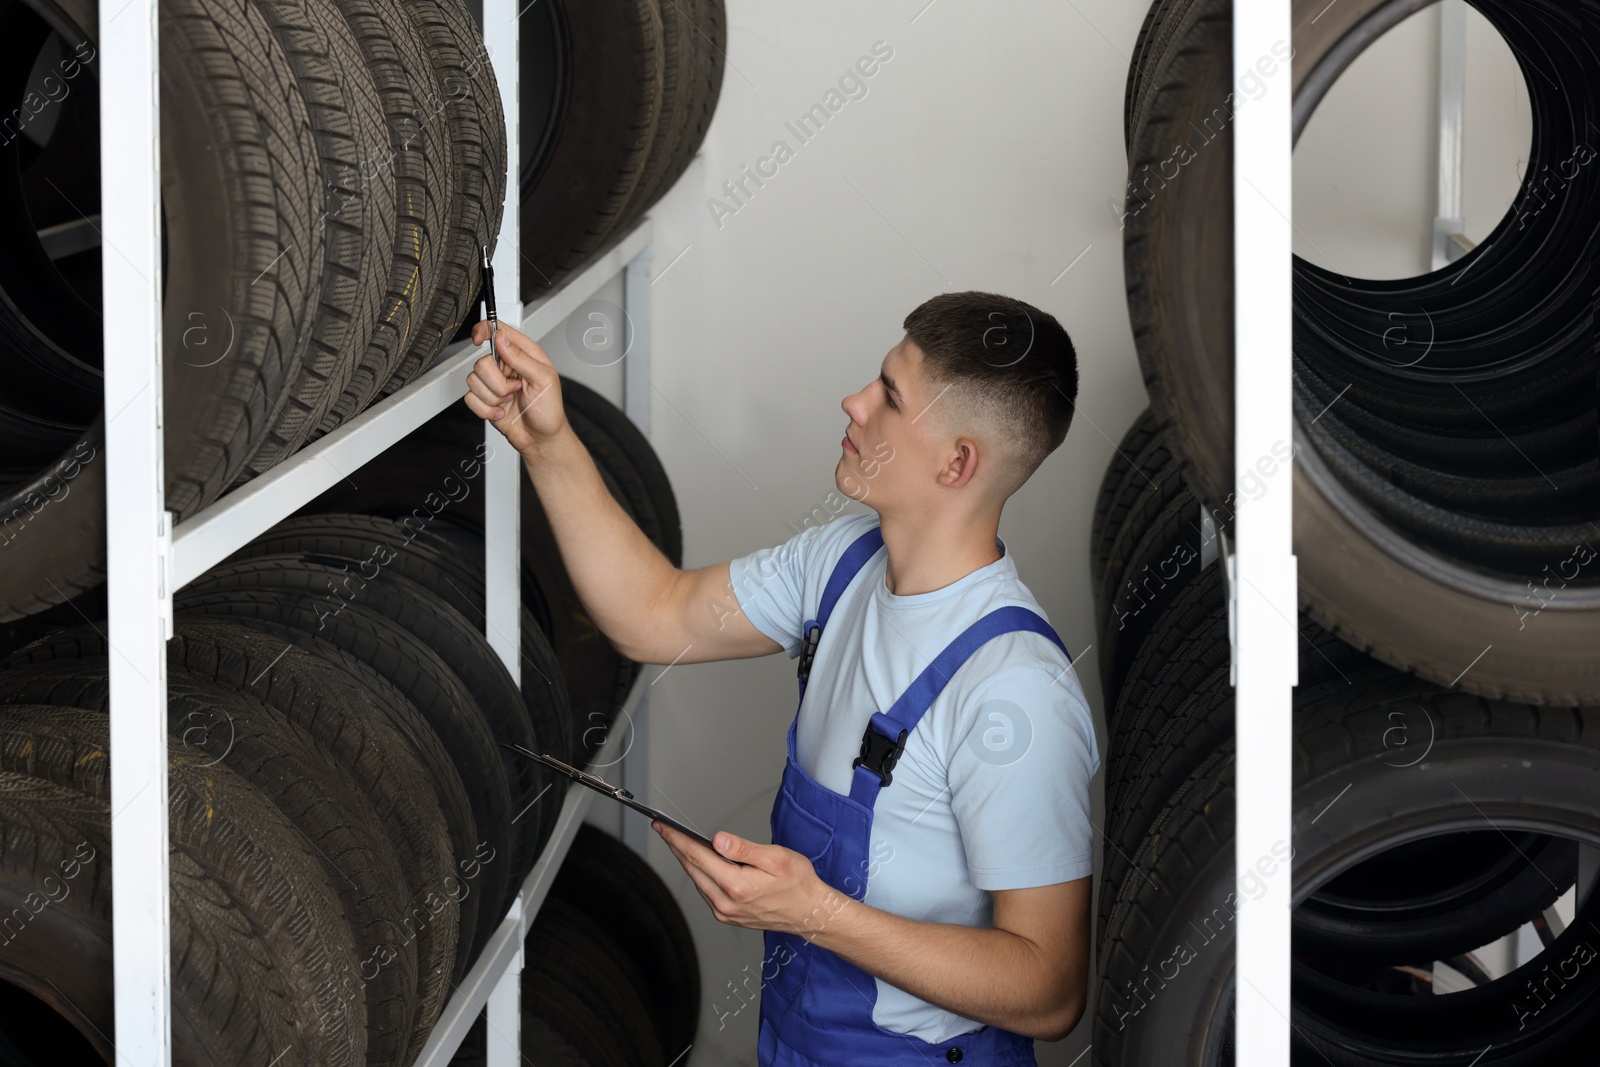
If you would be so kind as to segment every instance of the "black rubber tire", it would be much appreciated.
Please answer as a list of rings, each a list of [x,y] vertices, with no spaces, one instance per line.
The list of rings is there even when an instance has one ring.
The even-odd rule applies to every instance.
[[[1135,491],[1127,484],[1131,478],[1139,481],[1152,480],[1171,459],[1157,432],[1153,414],[1147,407],[1128,429],[1117,445],[1101,481],[1091,522],[1091,588],[1098,589],[1103,578],[1117,532],[1125,520],[1127,509],[1134,501]],[[1160,450],[1146,455],[1153,445]]]
[[[437,596],[477,628],[485,619],[482,553],[463,555],[451,542],[431,532],[408,530],[383,517],[354,514],[333,514],[291,518],[269,530],[235,554],[230,560],[291,554],[359,566],[369,560],[386,559],[382,570],[413,582]],[[524,607],[519,626],[521,703],[532,733],[531,747],[567,762],[571,752],[571,724],[565,686],[548,642]],[[535,809],[523,817],[532,819],[537,828],[535,854],[554,828],[560,810],[559,792],[543,792],[553,781],[540,774],[544,781]]]
[[[1185,487],[1178,467],[1170,465],[1150,483],[1143,483],[1117,532],[1097,596],[1099,635],[1098,659],[1103,692],[1108,703],[1115,705],[1120,684],[1146,636],[1184,586],[1195,580],[1201,569],[1203,537],[1199,502]]]
[[[531,1053],[530,1060],[540,1067],[590,1067],[590,1063],[547,1021],[528,1011],[523,1011],[521,1020],[523,1048]]]
[[[635,1067],[666,1067],[667,1061],[652,1023],[645,998],[646,983],[617,941],[601,926],[558,899],[548,898],[537,914],[525,942],[522,1000],[526,1012],[542,1018],[590,1064]]]
[[[355,354],[367,350],[386,290],[396,225],[396,183],[393,169],[375,165],[388,157],[390,135],[381,100],[356,35],[334,0],[254,0],[281,44],[310,115],[319,150],[321,178],[315,200],[318,225],[324,229],[325,265],[319,284],[318,306],[310,325],[311,339],[293,384],[249,462],[250,473],[261,474],[298,448],[315,428],[343,390],[356,364]]]
[[[394,896],[406,909],[395,938],[413,944],[417,977],[413,1020],[402,1063],[415,1060],[442,1009],[455,956],[457,911],[450,910],[418,922],[428,893],[437,893],[453,872],[451,838],[430,777],[404,735],[345,672],[287,641],[227,620],[179,618],[167,648],[169,669],[258,698],[311,736],[332,761],[349,771],[374,811],[396,860],[401,883]],[[83,626],[51,636],[5,661],[6,669],[110,654],[100,628]],[[361,959],[364,982],[395,961],[389,953],[374,950]]]
[[[210,1017],[215,1010],[246,1006],[278,989],[287,995],[273,1009],[285,1015],[309,1062],[349,1065],[365,1064],[366,1018],[353,943],[337,897],[312,846],[253,784],[212,758],[174,752],[168,760],[169,833],[172,855],[186,854],[223,892],[207,891],[198,877],[173,892],[194,899],[213,938],[226,937],[251,968],[213,949],[195,962],[205,973],[197,997],[214,1006],[204,1024],[226,1028],[228,1016]],[[0,709],[0,769],[22,773],[86,794],[102,805],[109,804],[109,721],[106,713],[80,709],[16,705]],[[244,984],[262,967],[283,975],[254,989]],[[249,1050],[252,1062],[268,1063],[281,1047]],[[186,971],[189,963],[174,951],[173,975]],[[175,862],[173,872],[188,873]]]
[[[1471,951],[1529,921],[1555,899],[1546,874],[1558,881],[1575,870],[1576,851],[1569,841],[1521,833],[1516,839],[1491,831],[1405,846],[1341,874],[1340,884],[1303,900],[1294,920],[1296,952],[1327,952],[1341,959],[1361,959],[1385,964],[1436,960]],[[1131,859],[1166,800],[1201,760],[1234,734],[1233,692],[1229,680],[1226,612],[1218,596],[1192,595],[1206,587],[1196,584],[1185,590],[1169,613],[1177,616],[1158,644],[1154,634],[1140,657],[1161,665],[1147,671],[1148,681],[1141,694],[1126,690],[1118,715],[1112,720],[1106,761],[1105,838],[1113,847],[1106,852],[1098,922],[1103,932],[1125,879]],[[1310,714],[1328,702],[1386,699],[1394,709],[1389,732],[1396,766],[1412,762],[1409,752],[1402,753],[1409,728],[1415,728],[1421,752],[1421,721],[1407,698],[1412,693],[1433,693],[1432,685],[1404,675],[1353,650],[1304,618],[1301,620],[1300,682],[1295,692],[1296,715]],[[1219,603],[1195,624],[1195,611],[1182,609],[1213,599]]]
[[[11,3],[0,14],[0,109],[10,118],[0,148],[0,245],[8,253],[0,262],[0,347],[8,373],[0,386],[0,404],[20,419],[36,418],[74,426],[80,433],[101,408],[102,337],[78,325],[98,318],[100,300],[92,288],[86,295],[73,284],[71,266],[90,258],[89,268],[98,274],[98,252],[53,260],[39,236],[41,230],[99,212],[98,54],[80,29],[67,25],[67,19],[23,3]],[[52,128],[43,146],[29,139],[29,93]],[[62,60],[36,67],[54,32]],[[44,103],[51,94],[43,78],[67,87],[64,97]],[[43,467],[72,444],[70,440],[34,467]]]
[[[482,544],[483,504],[478,478],[492,446],[486,445],[484,423],[462,405],[454,405],[351,475],[359,489],[342,484],[313,500],[299,514],[358,511],[391,517],[408,530],[431,530],[453,536],[462,533],[468,544]],[[519,480],[521,553],[524,570],[523,601],[544,626],[566,683],[573,728],[575,764],[582,765],[592,758],[619,712],[638,667],[620,655],[588,617],[566,572],[551,530],[535,493]]]
[[[706,136],[718,100],[723,79],[727,41],[726,12],[722,0],[670,0],[659,5],[663,45],[663,90],[660,110],[650,148],[641,177],[615,228],[624,233],[667,192],[684,172]]]
[[[1553,886],[1571,886],[1578,873],[1578,846],[1569,839],[1524,832],[1506,834],[1492,829],[1429,838],[1396,848],[1347,870],[1300,903],[1293,918],[1293,947],[1296,958],[1332,960],[1339,969],[1353,965],[1381,967],[1451,959],[1470,952],[1539,918],[1562,893]]]
[[[1141,845],[1190,775],[1211,755],[1234,738],[1235,706],[1224,639],[1220,660],[1201,654],[1200,663],[1212,661],[1211,669],[1186,690],[1174,687],[1162,693],[1163,700],[1149,700],[1118,719],[1107,760],[1104,829],[1109,848],[1104,857],[1098,926],[1106,937],[1113,931],[1114,911],[1136,873],[1132,865]],[[1368,670],[1295,691],[1296,705],[1330,695],[1392,690],[1410,680],[1385,666],[1375,665]],[[1195,664],[1174,674],[1192,678]]]
[[[1124,93],[1123,122],[1125,151],[1130,149],[1134,132],[1139,126],[1137,119],[1148,81],[1147,68],[1152,56],[1161,54],[1172,32],[1173,22],[1169,16],[1175,0],[1153,0],[1146,12],[1133,48]]]
[[[380,1062],[393,1061],[404,1051],[413,1025],[418,984],[415,942],[402,936],[402,922],[411,909],[400,869],[372,805],[347,768],[323,755],[317,738],[256,698],[178,670],[168,669],[168,713],[170,750],[224,764],[255,786],[312,846],[327,881],[339,898],[361,968],[345,978],[366,1006],[366,1050]],[[110,702],[107,655],[72,658],[70,639],[55,650],[64,653],[38,666],[0,673],[0,700],[14,704],[38,704],[106,711]]]
[[[349,563],[338,558],[304,553],[258,557],[216,567],[192,587],[216,593],[234,589],[286,589],[307,593],[325,588],[334,594],[333,609],[358,603],[400,625],[434,651],[461,683],[488,724],[510,793],[512,834],[509,861],[511,874],[506,895],[498,904],[502,910],[537,857],[540,814],[528,817],[553,780],[553,772],[503,746],[514,744],[532,748],[538,744],[518,688],[483,635],[442,598],[386,566],[384,554]]]
[[[361,562],[381,551],[394,554],[388,568],[434,592],[474,624],[485,617],[482,545],[466,550],[448,538],[429,530],[409,528],[381,516],[347,513],[295,516],[283,521],[239,551],[230,560],[283,553],[307,553]],[[530,612],[524,607],[520,623],[522,697],[540,749],[569,763],[574,743],[565,682],[547,639]],[[553,823],[559,807],[548,814]]]
[[[1374,853],[1443,832],[1482,828],[1549,833],[1593,845],[1600,840],[1592,803],[1592,781],[1600,766],[1600,731],[1593,730],[1594,708],[1554,709],[1492,701],[1407,678],[1400,686],[1329,697],[1297,715],[1294,811],[1294,899],[1297,904]],[[1234,911],[1232,740],[1213,753],[1170,800],[1130,861],[1144,876],[1125,879],[1103,942],[1094,1050],[1097,1064],[1218,1063],[1231,1024],[1233,915]],[[1583,967],[1540,1012],[1527,984],[1572,955],[1600,910],[1600,896],[1591,894],[1568,929],[1541,957],[1483,987],[1450,996],[1399,996],[1353,989],[1296,963],[1293,1016],[1297,1064],[1330,1062],[1339,1067],[1382,1064],[1554,1064],[1592,1044],[1600,1027],[1600,976]],[[1392,737],[1394,710],[1424,708],[1435,728],[1426,771],[1402,768]],[[1282,877],[1287,849],[1265,858],[1260,877]],[[1486,926],[1482,942],[1499,936]],[[1546,886],[1551,897],[1565,887]]]
[[[483,895],[472,882],[481,866],[477,857],[489,846],[477,833],[470,800],[450,748],[443,743],[431,723],[403,691],[367,663],[331,643],[294,628],[258,618],[212,619],[203,616],[187,620],[240,625],[295,646],[290,655],[302,653],[334,671],[356,690],[349,701],[352,707],[372,706],[372,720],[383,719],[402,735],[411,754],[426,770],[432,798],[443,816],[447,833],[444,855],[429,865],[427,886],[415,896],[417,903],[409,924],[418,931],[419,953],[425,936],[454,952],[453,962],[445,960],[450,982],[459,984],[471,963],[472,937]]]
[[[398,366],[410,344],[415,324],[423,319],[444,251],[451,183],[453,145],[442,112],[422,109],[418,101],[433,92],[435,74],[421,33],[395,0],[335,0],[355,35],[381,100],[389,141],[385,154],[371,166],[392,172],[395,185],[396,228],[387,266],[386,288],[371,337],[358,358],[345,354],[351,370],[341,391],[321,410],[311,436],[327,433],[370,404]]]
[[[624,507],[674,566],[682,566],[682,531],[675,495],[661,461],[648,439],[618,407],[595,391],[565,376],[560,383],[564,409],[574,431],[599,466],[611,476],[614,496],[619,489]]]
[[[6,945],[0,947],[0,1053],[9,1067],[28,1067],[115,1062],[112,966],[110,816],[107,801],[32,775],[0,770],[0,906],[11,919]],[[295,1013],[315,1010],[306,992],[307,973],[293,965],[299,950],[256,883],[230,883],[218,878],[238,854],[260,847],[253,842],[231,843],[221,833],[174,846],[170,852],[172,1063],[177,1067],[224,1063],[266,1067],[289,1051],[297,1062],[310,1062],[317,1049],[299,1030]]]
[[[507,164],[504,114],[493,69],[477,26],[460,0],[394,0],[405,10],[423,37],[434,68],[435,84],[421,106],[423,112],[442,113],[452,141],[449,198],[441,262],[421,320],[415,323],[413,339],[388,380],[381,385],[380,396],[388,396],[416,378],[432,364],[465,319],[480,279],[482,251],[485,246],[492,253],[497,243],[506,191]]]
[[[1600,765],[1600,731],[1595,731],[1595,708],[1553,709],[1503,703],[1436,688],[1406,703],[1405,713],[1424,712],[1435,731],[1426,774],[1403,768],[1385,734],[1394,727],[1395,701],[1360,702],[1319,711],[1296,732],[1296,902],[1387,837],[1404,837],[1429,824],[1452,820],[1461,828],[1505,833],[1558,831],[1561,837],[1594,845],[1600,838],[1592,803],[1592,781]],[[1340,1007],[1356,1010],[1355,1027],[1397,1047],[1378,1062],[1421,1063],[1418,1050],[1426,1048],[1430,1063],[1465,1065],[1481,1054],[1483,1066],[1561,1063],[1593,1043],[1600,1028],[1600,977],[1583,968],[1542,1011],[1528,984],[1570,957],[1600,917],[1600,895],[1589,893],[1567,930],[1543,955],[1487,986],[1446,997],[1403,998],[1413,1010],[1396,1017],[1396,998],[1364,994]],[[1327,1057],[1338,1067],[1374,1062],[1370,1052],[1357,1052],[1349,1034],[1338,1035],[1325,1008],[1307,1000],[1329,992],[1306,968],[1297,968],[1297,1026],[1309,1060]],[[1557,886],[1539,879],[1549,900],[1559,894],[1570,874],[1551,865],[1542,870]],[[1352,788],[1324,817],[1311,822],[1347,784]],[[1487,893],[1479,905],[1495,903]]]
[[[1233,745],[1231,740],[1208,757],[1166,803],[1139,851],[1128,857],[1129,868],[1140,875],[1122,880],[1100,942],[1092,1055],[1096,1067],[1129,1067],[1154,1063],[1223,1067],[1234,1062],[1221,1051],[1232,1028],[1232,927],[1224,923],[1220,930],[1207,926],[1196,935],[1182,928],[1190,916],[1206,918],[1221,905],[1234,881],[1233,829]],[[1158,962],[1169,945],[1189,949],[1183,968],[1170,980]],[[1156,967],[1161,985],[1147,998],[1138,985]]]
[[[469,865],[475,887],[480,898],[473,927],[461,923],[462,954],[472,959],[499,921],[498,906],[511,880],[510,802],[503,765],[488,724],[465,687],[427,644],[381,613],[359,605],[347,605],[335,616],[323,600],[309,592],[286,589],[209,589],[204,578],[181,591],[174,606],[186,614],[230,617],[249,624],[256,619],[289,627],[351,653],[400,689],[424,716],[452,762],[469,800],[476,839],[464,853],[458,844],[457,865]],[[458,899],[452,890],[445,899]]]
[[[549,0],[548,9],[530,17],[554,19],[559,53],[556,107],[550,137],[540,156],[519,168],[523,300],[530,300],[554,287],[592,256],[614,230],[642,178],[655,134],[664,88],[664,54],[662,14],[655,0],[623,0],[617,3],[597,4],[572,0]]]
[[[1577,126],[1596,106],[1591,39],[1579,14],[1563,4],[1484,2],[1475,5],[1525,59],[1535,116],[1536,161],[1513,209],[1474,253],[1423,277],[1383,283],[1346,278],[1295,262],[1295,357],[1324,378],[1355,418],[1376,417],[1437,440],[1424,451],[1436,455],[1458,435],[1498,442],[1497,426],[1517,435],[1558,425],[1575,434],[1556,469],[1589,469],[1596,442],[1578,435],[1597,399],[1589,325],[1593,293],[1585,272],[1596,229],[1596,172],[1582,168],[1540,210],[1530,210],[1538,172],[1571,154]],[[1380,469],[1346,463],[1303,396],[1295,415],[1293,493],[1301,598],[1317,621],[1357,647],[1404,670],[1481,694],[1560,706],[1600,702],[1600,679],[1591,650],[1600,646],[1600,578],[1592,502],[1551,489],[1552,514],[1588,509],[1583,522],[1486,523],[1385,484]],[[1196,493],[1231,523],[1233,501],[1232,220],[1228,210],[1232,160],[1228,94],[1234,79],[1229,8],[1216,0],[1177,0],[1161,18],[1167,45],[1151,57],[1130,148],[1124,260],[1135,340],[1152,403]],[[1370,40],[1422,6],[1419,0],[1368,0],[1336,5],[1300,0],[1292,6],[1294,122],[1301,129],[1326,88]],[[1424,313],[1432,324],[1425,367],[1409,367],[1385,355],[1393,332]]]
[[[612,934],[649,982],[648,1003],[662,1049],[670,1061],[693,1045],[701,1006],[700,967],[689,925],[669,888],[643,857],[614,837],[589,824],[583,824],[577,834],[551,888],[551,896],[566,903]]]
[[[216,498],[244,468],[299,367],[308,338],[317,280],[323,275],[324,247],[310,199],[319,182],[316,148],[306,107],[290,77],[288,63],[263,17],[247,0],[177,0],[163,8],[160,68],[163,202],[184,207],[167,214],[163,374],[166,507],[182,520]],[[0,500],[7,561],[0,583],[0,619],[14,619],[60,602],[104,580],[105,481],[103,420],[97,415],[71,451]],[[74,40],[96,40],[97,10],[86,0],[60,0],[54,22]]]

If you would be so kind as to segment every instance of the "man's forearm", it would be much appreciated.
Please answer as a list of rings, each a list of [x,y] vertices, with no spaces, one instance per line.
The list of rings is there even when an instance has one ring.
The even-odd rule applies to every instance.
[[[677,651],[654,647],[647,608],[668,596],[678,571],[611,496],[587,451],[569,426],[549,440],[522,451],[524,464],[553,532],[567,572],[591,619],[625,656],[643,662],[668,662]]]
[[[806,933],[815,945],[835,953],[870,974],[914,996],[979,1022],[1046,1040],[1059,1040],[1074,1026],[1083,1010],[1082,996],[1072,992],[1076,984],[1053,976],[1041,953],[1024,938],[1005,930],[912,920],[866,905],[834,890],[806,923]]]

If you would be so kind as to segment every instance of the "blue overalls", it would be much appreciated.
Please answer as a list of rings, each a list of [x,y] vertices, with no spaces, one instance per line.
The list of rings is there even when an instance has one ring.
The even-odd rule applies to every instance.
[[[877,1026],[872,1017],[877,991],[874,976],[798,935],[766,931],[760,1018],[759,1059],[760,1067],[926,1067],[934,1063],[965,1063],[979,1067],[1034,1067],[1033,1040],[989,1025],[936,1044]],[[787,733],[787,761],[771,817],[772,841],[806,855],[824,883],[858,901],[865,895],[873,811],[878,791],[891,783],[893,767],[908,736],[958,669],[989,639],[1022,629],[1042,634],[1067,651],[1056,633],[1035,611],[1009,605],[989,613],[951,642],[886,712],[874,713],[864,736],[848,797],[822,786],[799,766],[795,753],[797,714]],[[880,528],[874,527],[851,544],[830,574],[815,619],[806,623],[799,673],[801,698],[822,632],[842,592],[883,545]]]

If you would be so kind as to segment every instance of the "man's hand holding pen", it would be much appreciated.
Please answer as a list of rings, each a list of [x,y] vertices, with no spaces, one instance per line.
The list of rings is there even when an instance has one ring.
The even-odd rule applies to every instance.
[[[559,375],[543,348],[510,325],[494,331],[495,356],[485,355],[477,361],[467,379],[468,391],[464,399],[471,412],[495,424],[519,453],[524,453],[558,436],[567,426],[561,395]],[[490,340],[492,324],[484,320],[473,326],[472,341],[478,345]]]

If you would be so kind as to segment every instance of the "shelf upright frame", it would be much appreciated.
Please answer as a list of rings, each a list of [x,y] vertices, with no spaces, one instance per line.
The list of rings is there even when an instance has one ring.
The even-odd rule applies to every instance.
[[[1267,890],[1237,912],[1236,1059],[1256,1067],[1289,1067],[1290,926],[1292,879],[1288,864],[1279,864],[1270,878],[1265,867],[1291,838],[1292,776],[1292,690],[1297,677],[1297,578],[1292,543],[1292,487],[1283,483],[1236,512],[1236,816],[1236,876],[1254,870]],[[1287,81],[1235,110],[1233,191],[1235,382],[1235,481],[1293,436],[1290,353],[1292,336],[1292,91]],[[1233,0],[1233,70],[1243,72],[1293,38],[1287,0]]]
[[[111,707],[111,844],[118,861],[113,887],[114,1043],[119,1063],[131,1067],[171,1067],[171,957],[165,643],[173,635],[173,593],[459,399],[471,364],[488,349],[466,342],[450,346],[421,378],[175,527],[165,507],[162,408],[158,34],[156,0],[131,0],[125,8],[101,11],[101,158],[119,162],[102,170],[102,246],[118,253],[102,259],[108,529],[114,519],[117,537],[107,539],[109,678]],[[557,827],[485,950],[449,1003],[418,1063],[427,1067],[446,1064],[478,1012],[489,1009],[488,1067],[520,1065],[520,985],[524,939],[594,795],[574,785],[563,793]],[[508,192],[494,258],[501,319],[538,338],[555,329],[608,279],[624,272],[633,291],[647,283],[651,230],[648,219],[621,237],[568,282],[529,306],[521,302],[516,129],[514,117],[507,130]],[[486,638],[516,679],[520,679],[520,457],[485,424]],[[507,0],[486,0],[486,36],[502,100],[517,101],[517,8]],[[614,731],[594,761],[598,768],[620,760],[626,731]],[[638,718],[644,680],[639,678],[619,714],[623,722]],[[634,372],[633,390],[648,390],[648,358]],[[648,337],[648,301],[640,298],[633,307]]]
[[[162,419],[162,298],[160,268],[160,199],[158,25],[156,0],[132,0],[123,8],[100,2],[100,120],[102,247],[117,254],[102,256],[106,513],[117,518],[117,537],[107,537],[109,677],[110,697],[110,836],[116,863],[112,884],[114,1027],[112,1036],[119,1062],[139,1067],[171,1067],[170,928],[165,642],[171,632],[170,521],[164,502]]]
[[[622,366],[622,410],[647,439],[650,434],[650,411],[653,371],[651,352],[651,247],[647,247],[626,264],[623,275],[626,350]],[[635,713],[617,725],[629,734],[620,771],[624,788],[636,796],[650,798],[652,791],[649,772],[649,739],[648,692],[642,691]],[[646,820],[623,818],[621,839],[640,856],[646,856],[651,829]]]
[[[520,558],[520,497],[523,479],[521,458],[492,422],[483,422],[487,458],[484,475],[485,541],[485,636],[519,686],[524,683],[520,662],[521,571]],[[481,28],[506,119],[506,191],[492,264],[497,288],[497,313],[503,322],[521,324],[523,315],[520,263],[520,85],[519,8],[518,0],[483,0]],[[518,931],[504,970],[494,983],[486,1004],[486,1067],[518,1067],[521,1060],[520,1001],[525,892],[519,892],[502,923]],[[531,816],[527,810],[517,813],[514,820]]]

